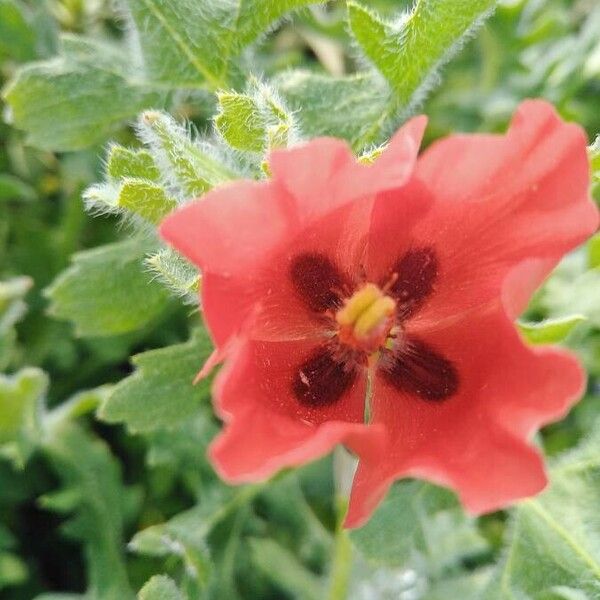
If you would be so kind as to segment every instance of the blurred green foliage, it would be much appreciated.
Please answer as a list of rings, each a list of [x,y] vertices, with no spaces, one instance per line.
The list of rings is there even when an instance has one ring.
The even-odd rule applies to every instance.
[[[492,1],[421,0],[407,21],[412,4],[402,0],[314,3],[305,0],[226,2],[199,0],[79,0],[0,0],[0,73],[5,121],[0,127],[0,553],[0,598],[125,600],[138,594],[143,600],[212,598],[311,599],[579,599],[600,597],[600,443],[598,439],[600,355],[600,239],[598,235],[564,261],[532,303],[520,326],[530,343],[564,342],[581,354],[590,375],[586,397],[563,422],[547,428],[538,439],[553,462],[551,489],[513,510],[475,520],[467,518],[451,493],[420,482],[398,483],[370,523],[352,535],[341,530],[330,457],[264,484],[230,488],[220,482],[205,458],[205,449],[219,427],[210,409],[209,384],[193,387],[190,379],[210,350],[195,301],[198,279],[193,267],[160,244],[153,225],[175,206],[229,178],[265,176],[264,152],[315,135],[332,134],[348,139],[357,152],[369,155],[408,114],[423,109],[430,117],[427,142],[452,131],[501,131],[521,98],[539,96],[551,100],[565,118],[582,123],[592,140],[600,130],[600,7],[596,0],[504,0],[489,17]],[[589,150],[599,199],[600,155],[597,143]]]

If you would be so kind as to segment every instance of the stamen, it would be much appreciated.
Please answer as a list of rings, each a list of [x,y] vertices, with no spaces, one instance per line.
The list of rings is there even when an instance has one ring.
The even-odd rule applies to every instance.
[[[354,331],[358,337],[362,337],[368,334],[380,324],[382,320],[393,314],[395,309],[396,304],[394,300],[387,296],[383,296],[374,302],[360,315],[355,324]]]
[[[367,309],[382,296],[380,289],[374,284],[366,284],[363,288],[356,293],[348,300],[343,308],[337,312],[336,319],[339,324],[345,326],[354,324],[363,312]]]
[[[384,294],[378,286],[371,283],[367,283],[345,302],[344,306],[336,313],[336,320],[340,327],[339,335],[342,341],[352,346],[358,347],[367,352],[375,352],[380,346],[384,344],[389,330],[392,325],[392,318],[395,313],[396,303],[394,299]]]

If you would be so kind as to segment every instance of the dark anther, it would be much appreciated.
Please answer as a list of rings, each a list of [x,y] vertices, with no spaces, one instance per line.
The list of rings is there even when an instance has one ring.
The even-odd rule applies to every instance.
[[[307,253],[296,256],[291,265],[290,274],[295,290],[306,304],[315,312],[320,312],[339,307],[341,303],[339,292],[343,287],[343,279],[335,265],[325,256],[315,253]]]
[[[453,364],[441,354],[419,339],[409,338],[401,348],[387,354],[382,366],[382,373],[386,380],[398,390],[431,401],[442,401],[448,399],[457,392],[459,385],[459,375]]]
[[[398,315],[400,319],[405,319],[413,315],[432,292],[438,273],[438,262],[436,254],[431,247],[410,249],[394,266],[392,272],[397,276],[389,291],[397,302],[398,308]]]
[[[356,376],[356,371],[345,369],[343,363],[335,360],[327,347],[321,347],[308,357],[297,369],[293,376],[292,389],[294,395],[301,404],[315,408],[324,407],[337,402],[352,384]]]

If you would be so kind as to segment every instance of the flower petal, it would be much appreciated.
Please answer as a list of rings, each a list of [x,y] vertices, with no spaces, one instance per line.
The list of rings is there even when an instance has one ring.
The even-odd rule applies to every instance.
[[[550,348],[532,348],[525,345],[505,312],[500,308],[494,312],[485,311],[472,315],[467,328],[459,321],[430,332],[423,341],[452,363],[460,379],[456,394],[442,399],[432,399],[417,393],[408,386],[393,385],[385,372],[376,378],[371,411],[373,423],[386,425],[390,446],[377,462],[364,462],[358,472],[349,523],[357,524],[368,515],[394,479],[404,476],[417,476],[455,488],[470,512],[484,512],[498,508],[540,490],[545,482],[541,460],[526,442],[537,428],[564,416],[583,391],[584,375],[576,360],[566,351]]]
[[[598,211],[589,197],[589,171],[585,135],[579,126],[564,123],[549,104],[542,101],[528,101],[520,107],[506,135],[454,135],[432,145],[419,160],[415,175],[433,199],[433,205],[423,218],[416,221],[408,234],[403,247],[400,242],[391,263],[411,248],[430,247],[436,251],[439,269],[434,292],[416,317],[431,328],[436,328],[443,319],[467,318],[470,311],[489,302],[499,302],[504,279],[522,261],[538,260],[534,279],[511,309],[523,309],[529,294],[543,279],[563,255],[586,239],[598,226]],[[376,210],[392,218],[398,207],[391,194],[378,199]],[[375,237],[370,246],[378,244]]]
[[[270,477],[282,468],[300,466],[326,454],[338,444],[343,444],[359,455],[368,456],[382,446],[384,431],[382,427],[367,427],[361,424],[330,421],[314,427],[276,413],[270,413],[250,408],[238,413],[212,444],[209,450],[209,456],[221,478],[231,483],[252,482]]]
[[[328,353],[327,340],[317,340],[278,341],[240,340],[234,343],[227,362],[217,379],[214,391],[215,408],[220,416],[226,420],[249,405],[258,404],[262,409],[298,419],[311,424],[318,424],[332,419],[359,423],[363,422],[366,391],[366,367],[357,365],[348,367],[346,377],[341,373],[342,363],[336,368],[335,355]],[[313,393],[306,395],[297,382],[303,378]],[[313,378],[323,388],[322,397],[312,400],[318,391],[313,384]],[[340,377],[345,377],[345,386],[340,390]],[[316,355],[321,357],[315,362]]]
[[[412,174],[423,134],[427,121],[426,117],[420,116],[410,120],[394,135],[385,149],[374,163],[367,165],[357,163],[346,143],[335,138],[319,138],[291,149],[274,151],[269,159],[274,180],[281,184],[290,194],[296,198],[303,214],[312,218],[351,200],[372,196],[387,190],[399,188],[407,182]]]
[[[444,450],[451,455],[442,466],[435,457],[421,457],[417,464],[403,463],[391,475],[375,462],[362,461],[355,475],[348,512],[345,523],[345,527],[358,527],[365,523],[380,502],[395,479],[402,477],[415,477],[455,489],[468,512],[477,515],[503,508],[519,500],[536,494],[543,490],[547,483],[543,461],[538,451],[522,441],[504,431],[481,427],[479,432],[463,432],[466,437],[460,440],[460,434],[456,432],[456,438],[451,438]]]
[[[275,312],[268,317],[268,331],[263,331],[263,337],[286,339],[309,335],[315,324],[297,304],[297,296],[288,284],[289,263],[302,253],[319,253],[333,259],[343,273],[362,260],[374,194],[383,189],[403,184],[412,174],[425,120],[419,117],[409,122],[394,137],[388,147],[373,165],[368,166],[357,163],[346,145],[339,140],[319,139],[293,149],[274,152],[272,158],[274,181],[260,183],[241,181],[212,190],[201,199],[175,212],[163,221],[160,230],[164,238],[203,270],[203,306],[207,323],[218,347],[224,345],[229,338],[261,312],[261,305],[267,305]],[[258,318],[253,329],[260,331],[265,329]],[[362,202],[351,202],[361,197]]]
[[[334,368],[329,381],[326,375],[332,359],[327,359],[326,369],[317,368],[320,387],[333,392],[328,396],[319,396],[317,403],[294,391],[299,372],[305,369],[308,382],[313,375],[306,366],[319,348],[308,342],[267,342],[247,341],[238,343],[215,384],[215,403],[217,411],[226,422],[225,429],[212,446],[210,456],[219,472],[226,480],[239,482],[268,477],[281,468],[301,464],[327,452],[338,443],[344,443],[360,455],[373,456],[383,450],[384,427],[371,427],[363,424],[364,403],[366,391],[366,378],[363,371],[357,372],[340,385],[340,372]]]

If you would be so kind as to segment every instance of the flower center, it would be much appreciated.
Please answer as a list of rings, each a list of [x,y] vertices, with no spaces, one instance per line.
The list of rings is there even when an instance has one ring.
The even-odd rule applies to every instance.
[[[367,283],[346,300],[343,307],[336,312],[335,319],[339,326],[338,334],[342,342],[370,353],[376,351],[385,343],[391,328],[396,307],[396,303],[394,299],[387,295],[376,285],[372,283]]]

